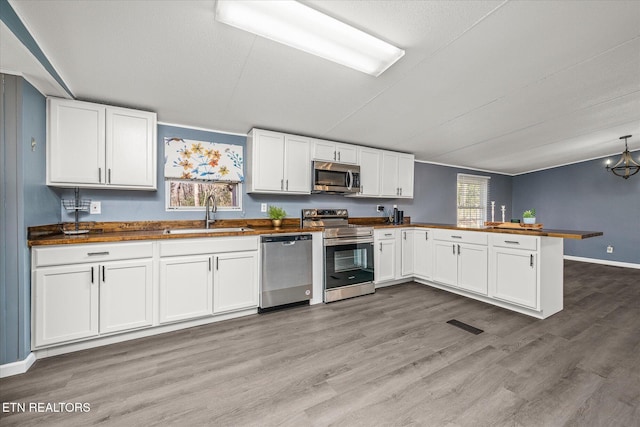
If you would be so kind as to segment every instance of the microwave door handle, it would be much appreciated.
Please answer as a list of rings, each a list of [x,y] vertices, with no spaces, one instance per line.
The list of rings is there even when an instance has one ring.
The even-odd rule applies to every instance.
[[[353,181],[353,175],[351,171],[349,169],[347,172],[348,181],[347,179],[347,186],[348,190],[350,190],[352,189]]]

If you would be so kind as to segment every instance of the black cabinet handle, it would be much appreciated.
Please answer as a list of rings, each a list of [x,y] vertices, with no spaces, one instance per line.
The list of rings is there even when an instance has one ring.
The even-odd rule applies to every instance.
[[[93,285],[94,281],[94,267],[91,267],[91,282]]]
[[[105,266],[102,266],[102,281],[105,282],[106,282],[105,270]]]
[[[521,243],[517,241],[515,241],[505,240],[504,242],[508,244],[514,244],[518,245]]]
[[[100,252],[88,252],[87,255],[90,256],[104,256],[109,255],[109,252],[107,251],[104,251]]]
[[[455,244],[452,244],[453,255],[454,254],[455,256]]]
[[[532,253],[530,256],[530,267],[533,267],[533,263],[534,257]]]
[[[457,247],[458,251],[458,255],[460,255],[460,246],[458,243]]]

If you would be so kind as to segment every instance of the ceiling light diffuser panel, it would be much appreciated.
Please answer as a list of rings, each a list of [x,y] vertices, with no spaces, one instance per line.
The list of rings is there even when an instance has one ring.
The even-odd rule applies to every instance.
[[[402,57],[405,52],[397,47],[298,2],[289,0],[272,1],[217,0],[216,19],[221,22],[343,65],[377,77]]]

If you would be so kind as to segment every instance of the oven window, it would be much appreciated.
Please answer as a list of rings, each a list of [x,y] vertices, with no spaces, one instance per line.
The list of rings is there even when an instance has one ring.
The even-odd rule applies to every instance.
[[[349,244],[326,247],[325,270],[325,288],[328,289],[373,281],[374,277],[373,243],[363,243],[361,244]]]

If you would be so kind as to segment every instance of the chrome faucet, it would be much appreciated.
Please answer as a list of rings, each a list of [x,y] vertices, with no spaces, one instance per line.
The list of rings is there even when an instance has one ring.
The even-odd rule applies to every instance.
[[[216,219],[215,220],[215,215],[217,211],[217,202],[215,196],[212,194],[207,197],[206,201],[205,212],[205,229],[209,229],[211,223],[215,223]],[[211,213],[213,213],[213,217],[210,216]]]

